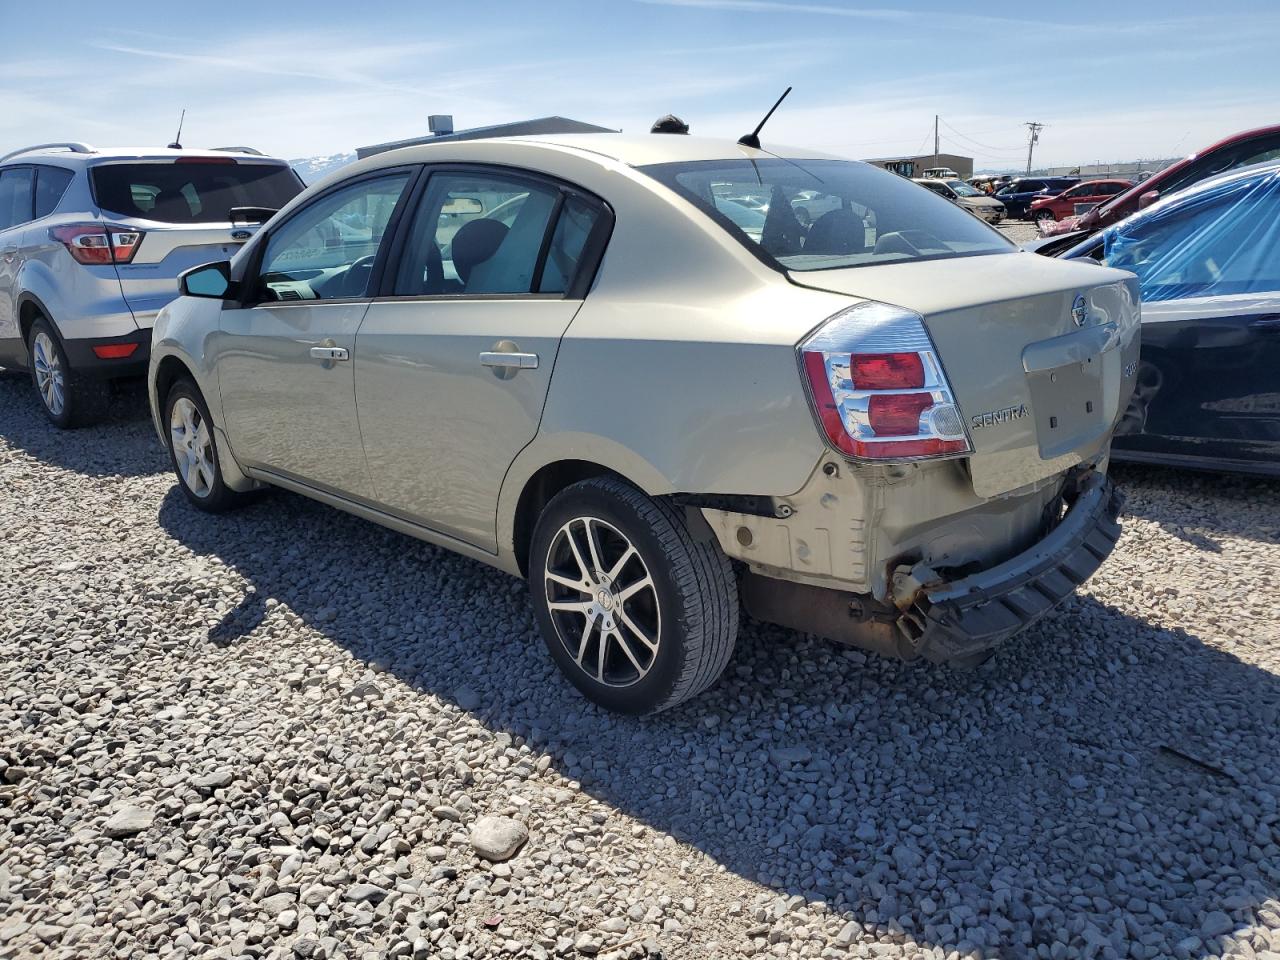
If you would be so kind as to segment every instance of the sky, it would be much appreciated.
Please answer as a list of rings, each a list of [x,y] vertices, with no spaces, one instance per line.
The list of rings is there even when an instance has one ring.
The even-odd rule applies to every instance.
[[[170,142],[185,107],[185,146],[247,145],[289,159],[339,153],[361,145],[425,134],[428,114],[451,113],[458,129],[554,114],[637,132],[668,111],[683,117],[694,133],[735,138],[750,130],[787,85],[795,89],[766,128],[764,139],[860,158],[932,152],[935,113],[940,116],[941,151],[975,157],[977,169],[1025,165],[1028,120],[1043,123],[1035,166],[1159,158],[1187,154],[1237,130],[1280,121],[1280,5],[1164,0],[1147,21],[1134,3],[855,3],[776,0],[473,0],[468,4],[260,0],[191,4],[134,0],[124,4],[5,4],[6,61],[0,69],[0,153],[43,141],[83,140],[96,145],[155,145]]]

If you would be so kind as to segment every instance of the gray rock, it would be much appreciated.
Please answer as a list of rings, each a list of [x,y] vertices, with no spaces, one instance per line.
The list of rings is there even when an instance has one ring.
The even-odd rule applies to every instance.
[[[137,806],[130,805],[122,808],[110,817],[103,825],[103,830],[106,835],[113,838],[122,838],[132,836],[148,829],[154,821],[155,815],[153,811]]]
[[[470,832],[470,841],[474,850],[480,857],[493,862],[503,862],[513,857],[528,839],[529,833],[524,824],[511,818],[498,816],[489,816],[481,818],[474,823]]]

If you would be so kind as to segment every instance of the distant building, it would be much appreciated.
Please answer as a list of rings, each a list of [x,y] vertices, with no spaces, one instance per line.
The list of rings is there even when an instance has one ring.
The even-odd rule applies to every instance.
[[[1062,166],[1039,169],[1033,173],[1045,176],[1074,175],[1089,179],[1108,177],[1121,178],[1132,178],[1141,173],[1153,174],[1182,159],[1181,157],[1120,162],[1086,164],[1074,166]]]
[[[616,132],[607,128],[558,116],[545,117],[523,121],[466,129],[456,132],[452,131],[452,118],[447,116],[432,116],[431,121],[431,130],[440,132],[412,138],[356,148],[357,158],[361,159],[399,148],[439,142],[501,137],[560,134]]]
[[[973,158],[945,153],[914,156],[906,156],[868,159],[865,162],[878,166],[908,178],[923,176],[924,170],[935,167],[947,167],[953,170],[963,179],[967,179],[973,175],[974,162]]]

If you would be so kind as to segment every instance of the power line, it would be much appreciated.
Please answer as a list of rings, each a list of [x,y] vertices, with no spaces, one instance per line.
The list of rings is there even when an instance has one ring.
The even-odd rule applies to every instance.
[[[956,129],[946,121],[941,121],[942,124],[956,136],[962,140],[968,142],[981,149],[999,152],[1020,152],[1018,147],[995,146],[978,141],[962,133]]]

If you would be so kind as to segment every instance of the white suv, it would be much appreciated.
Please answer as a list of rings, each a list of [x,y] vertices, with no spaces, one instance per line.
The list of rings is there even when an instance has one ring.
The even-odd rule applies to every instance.
[[[0,368],[30,371],[46,415],[60,428],[90,422],[103,407],[108,380],[141,374],[146,370],[154,316],[177,295],[177,275],[195,265],[227,257],[253,235],[260,223],[304,189],[296,173],[285,163],[243,146],[196,151],[178,148],[93,148],[80,142],[34,146],[0,157]]]

